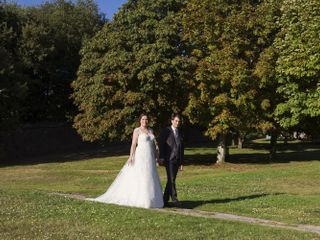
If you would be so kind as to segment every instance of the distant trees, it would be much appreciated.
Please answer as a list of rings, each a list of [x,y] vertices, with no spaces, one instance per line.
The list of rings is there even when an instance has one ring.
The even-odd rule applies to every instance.
[[[0,133],[18,124],[23,106],[23,102],[27,94],[28,89],[27,84],[27,77],[23,72],[23,65],[17,54],[18,37],[20,32],[19,17],[17,13],[17,9],[15,6],[5,7],[0,4]]]
[[[28,122],[64,120],[74,114],[75,109],[70,99],[71,89],[70,84],[75,78],[80,61],[79,52],[84,41],[91,38],[102,26],[105,21],[103,15],[99,14],[96,3],[91,0],[80,0],[75,3],[69,1],[58,0],[47,2],[40,6],[24,8],[13,4],[1,3],[0,8],[0,49],[0,65],[1,69],[0,74],[1,122],[3,127],[15,121]]]

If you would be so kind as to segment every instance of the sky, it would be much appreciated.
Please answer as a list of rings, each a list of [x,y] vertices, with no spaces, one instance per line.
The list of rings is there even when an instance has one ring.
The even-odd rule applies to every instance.
[[[113,14],[116,13],[118,9],[123,3],[127,2],[127,0],[95,0],[98,4],[100,11],[101,12],[105,13],[107,18],[110,19],[112,19]],[[14,0],[11,2],[15,2],[19,4],[20,5],[29,6],[33,6],[38,5],[46,1],[44,0]]]

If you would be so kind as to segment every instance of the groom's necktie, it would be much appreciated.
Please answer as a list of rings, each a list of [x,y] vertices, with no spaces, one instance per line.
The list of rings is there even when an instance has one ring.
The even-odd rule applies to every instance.
[[[179,145],[180,143],[179,139],[178,134],[177,128],[174,128],[173,131],[176,143]]]

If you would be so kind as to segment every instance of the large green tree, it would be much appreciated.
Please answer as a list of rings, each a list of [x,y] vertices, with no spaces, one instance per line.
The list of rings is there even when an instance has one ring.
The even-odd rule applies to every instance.
[[[189,0],[183,13],[184,36],[190,43],[193,49],[193,55],[197,63],[197,68],[195,72],[196,86],[197,90],[192,92],[186,112],[192,123],[202,124],[207,129],[206,133],[213,139],[220,137],[220,143],[218,149],[218,161],[224,162],[227,153],[226,136],[232,131],[236,131],[240,136],[254,128],[258,128],[261,122],[265,122],[264,126],[270,127],[271,123],[267,124],[267,112],[272,112],[270,103],[271,99],[261,94],[263,89],[270,85],[271,76],[266,76],[270,71],[263,72],[260,62],[268,63],[264,67],[272,67],[274,57],[270,50],[268,54],[266,49],[271,46],[277,29],[273,24],[276,20],[277,6],[274,1],[235,1],[204,0],[200,1]],[[264,116],[258,114],[262,112]]]
[[[270,160],[275,159],[277,139],[280,133],[288,134],[284,130],[275,119],[275,110],[278,104],[283,101],[282,95],[277,92],[278,83],[275,68],[278,57],[278,50],[275,48],[274,43],[280,28],[279,23],[281,15],[280,9],[283,1],[269,0],[267,1],[262,1],[256,10],[257,16],[261,16],[256,19],[258,27],[257,29],[260,43],[259,56],[258,60],[255,65],[253,74],[258,80],[259,84],[257,89],[258,93],[255,99],[257,123],[255,128],[265,134],[269,134],[271,136],[270,147]]]
[[[279,52],[279,56],[276,68],[277,78],[280,85],[276,91],[284,97],[284,102],[278,104],[276,111],[277,121],[285,128],[295,127],[310,130],[310,127],[314,129],[319,125],[320,109],[320,1],[316,0],[305,1],[301,0],[294,1],[284,0],[282,8],[282,15],[280,23],[280,32],[276,40],[275,46]]]
[[[182,1],[170,0],[151,1],[147,0],[129,0],[114,17],[113,21],[107,24],[94,38],[87,42],[81,51],[82,58],[77,80],[73,82],[74,93],[73,97],[80,113],[76,116],[74,126],[84,139],[89,141],[104,140],[126,139],[132,134],[133,128],[137,126],[137,119],[141,112],[149,112],[156,129],[167,122],[172,111],[183,111],[187,102],[191,63],[188,59],[184,44],[181,40],[181,27],[176,17],[182,6]]]

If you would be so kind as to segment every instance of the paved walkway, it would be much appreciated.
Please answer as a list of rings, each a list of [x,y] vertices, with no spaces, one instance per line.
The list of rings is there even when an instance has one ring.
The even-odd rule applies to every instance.
[[[265,226],[287,229],[309,232],[320,234],[320,226],[311,225],[295,224],[289,224],[270,220],[248,217],[240,216],[236,215],[217,212],[210,212],[190,209],[174,208],[165,208],[161,209],[149,209],[154,211],[170,213],[188,216],[207,218],[216,219],[235,221],[250,223]],[[86,200],[85,196],[78,194],[50,193],[52,194],[80,200]]]

